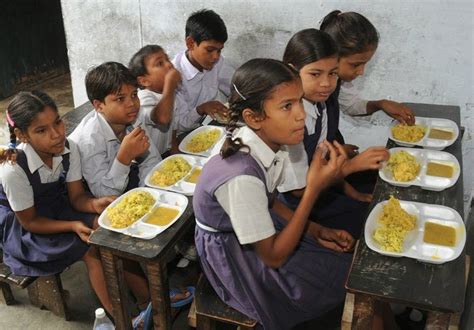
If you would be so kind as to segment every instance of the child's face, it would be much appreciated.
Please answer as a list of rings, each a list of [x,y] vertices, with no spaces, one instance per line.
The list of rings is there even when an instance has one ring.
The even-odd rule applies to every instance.
[[[376,50],[376,46],[362,53],[359,53],[340,58],[339,65],[339,76],[342,80],[346,82],[350,82],[360,76],[364,74],[365,66],[370,60],[373,56]]]
[[[186,37],[186,43],[188,50],[187,54],[190,61],[198,70],[211,70],[217,62],[219,60],[221,52],[224,47],[224,43],[214,40],[208,40],[202,41],[199,45],[190,37]]]
[[[26,132],[20,132],[17,134],[20,140],[31,145],[43,161],[45,162],[53,156],[62,153],[64,149],[66,136],[65,135],[65,126],[57,111],[50,107],[46,107],[42,112],[38,113],[26,130]]]
[[[105,97],[104,102],[98,100],[94,100],[94,106],[97,111],[102,114],[110,125],[128,125],[134,122],[138,117],[140,106],[140,102],[137,93],[137,89],[134,85],[123,84],[117,94],[110,94]]]
[[[158,93],[162,93],[164,85],[165,77],[169,70],[173,68],[173,66],[169,59],[168,55],[162,51],[157,52],[147,56],[144,61],[147,73],[143,76],[139,76],[138,78],[140,85],[148,89]]]
[[[313,103],[326,101],[336,88],[338,76],[338,57],[329,57],[307,64],[300,69],[300,74],[302,81],[304,93],[304,98]]]
[[[257,135],[273,150],[277,151],[281,145],[290,145],[297,144],[303,141],[304,136],[305,118],[305,112],[302,103],[303,91],[300,79],[290,82],[278,85],[263,104],[265,115],[248,125],[255,130]]]

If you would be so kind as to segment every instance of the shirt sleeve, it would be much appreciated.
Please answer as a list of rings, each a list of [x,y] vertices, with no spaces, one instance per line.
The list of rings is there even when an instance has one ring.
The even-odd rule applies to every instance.
[[[215,192],[216,199],[229,216],[233,227],[240,244],[249,244],[257,242],[272,236],[276,233],[268,207],[268,200],[265,189],[264,183],[256,177],[247,175],[241,175],[230,180],[218,188]]]
[[[2,166],[0,178],[6,196],[13,211],[16,212],[24,210],[34,206],[34,195],[32,187],[24,170],[18,164],[12,165],[5,162]]]
[[[143,92],[139,94],[140,104],[140,114],[139,119],[143,120],[146,125],[155,125],[155,124],[151,117],[154,107],[158,104],[160,100],[157,96],[150,93]]]
[[[340,110],[346,114],[352,116],[363,115],[367,114],[367,101],[360,98],[357,91],[355,87],[352,83],[343,83],[342,82],[338,100],[339,102]]]
[[[81,160],[80,156],[79,151],[76,144],[73,141],[69,140],[69,163],[70,161],[69,168],[66,178],[66,182],[72,182],[82,180],[82,175]]]
[[[200,122],[203,117],[198,113],[196,108],[191,108],[188,104],[179,93],[176,93],[175,98],[174,118],[173,129],[177,130],[179,133],[186,132],[195,128],[199,126]]]
[[[230,86],[232,78],[233,75],[235,71],[233,67],[228,64],[222,56],[221,57],[222,62],[223,62],[218,74],[218,87],[221,92],[227,97],[231,96],[230,95]]]
[[[285,163],[283,167],[282,180],[277,189],[281,193],[304,188],[306,185],[306,175],[309,167],[308,164],[308,159],[303,143],[295,145],[288,146],[290,145],[283,146],[282,149],[288,151],[288,156],[285,160]]]

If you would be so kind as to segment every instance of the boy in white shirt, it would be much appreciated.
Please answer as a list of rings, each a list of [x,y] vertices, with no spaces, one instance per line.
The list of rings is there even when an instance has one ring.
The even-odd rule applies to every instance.
[[[213,118],[220,116],[226,117],[228,109],[220,102],[216,100],[220,91],[227,98],[230,93],[230,83],[234,69],[225,62],[221,52],[228,37],[226,27],[220,16],[213,11],[204,9],[193,13],[187,20],[185,32],[187,49],[177,54],[172,62],[182,76],[182,85],[177,94],[186,102],[188,107],[179,111],[185,111],[186,115],[180,118],[187,117],[194,123],[194,127],[187,127],[182,124],[180,130],[189,130],[198,125],[204,115],[208,115]]]
[[[139,186],[143,186],[145,177],[148,173],[161,159],[154,144],[148,140],[149,133],[137,124],[145,122],[145,118],[140,113],[140,103],[137,93],[137,86],[136,79],[124,65],[114,62],[106,62],[92,69],[86,75],[86,88],[88,96],[96,111],[92,111],[83,119],[70,136],[71,140],[77,144],[81,157],[83,176],[94,196],[119,195],[128,190]]]
[[[156,145],[159,154],[163,154],[171,149],[173,153],[177,151],[176,130],[178,116],[176,116],[177,108],[186,108],[186,104],[182,100],[175,97],[177,87],[181,80],[181,76],[170,61],[168,56],[160,45],[148,45],[141,48],[138,52],[134,54],[130,61],[129,66],[131,73],[135,76],[140,87],[138,94],[141,106],[141,112],[147,121],[144,122],[150,133],[149,139]]]

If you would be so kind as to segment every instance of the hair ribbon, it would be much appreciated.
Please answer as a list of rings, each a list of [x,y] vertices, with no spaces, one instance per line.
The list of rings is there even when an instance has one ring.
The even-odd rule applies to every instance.
[[[14,121],[11,118],[8,112],[8,109],[5,113],[6,115],[6,119],[8,123],[11,127],[14,127],[15,125]]]

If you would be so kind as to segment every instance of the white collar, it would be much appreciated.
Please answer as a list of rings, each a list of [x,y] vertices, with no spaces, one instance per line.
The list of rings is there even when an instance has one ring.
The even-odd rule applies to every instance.
[[[49,168],[43,161],[31,145],[23,143],[19,145],[19,149],[23,150],[27,159],[28,168],[31,174],[43,167]],[[53,156],[53,162],[51,171],[52,169],[53,173],[57,167],[62,161],[62,156],[71,152],[66,146],[63,151],[60,155]]]
[[[97,120],[101,129],[104,134],[104,136],[107,141],[111,141],[118,140],[118,138],[112,129],[110,125],[102,114],[96,111]]]
[[[190,80],[194,78],[197,74],[201,73],[189,60],[187,56],[187,51],[184,51],[182,55],[182,73],[184,77],[186,80]]]

